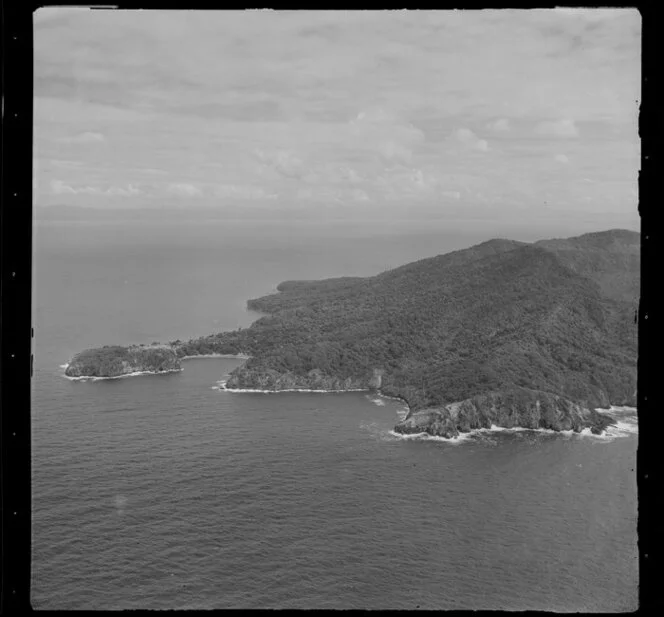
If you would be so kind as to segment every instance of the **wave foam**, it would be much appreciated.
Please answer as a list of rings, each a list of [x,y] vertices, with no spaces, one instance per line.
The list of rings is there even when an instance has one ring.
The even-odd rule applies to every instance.
[[[618,421],[615,425],[608,427],[606,432],[617,437],[622,436],[634,435],[638,434],[638,424],[630,422],[626,422]]]
[[[572,430],[566,430],[556,431],[552,429],[539,428],[535,429],[517,426],[518,427],[504,427],[493,425],[489,428],[485,428],[473,429],[469,432],[472,434],[495,433],[500,433],[535,432],[547,434],[555,434],[572,435],[576,433]],[[583,429],[586,431],[590,432],[590,429]]]
[[[636,407],[624,406],[611,406],[609,411],[616,413],[622,413],[622,412],[636,415],[637,413],[637,409]]]
[[[618,438],[638,434],[638,427],[632,423],[618,421],[616,425],[610,426],[600,434],[594,434],[590,428],[585,428],[579,432],[568,430],[557,431],[543,428],[533,429],[521,427],[502,427],[494,425],[490,428],[474,429],[466,433],[460,432],[457,438],[448,438],[430,435],[425,432],[413,434],[402,434],[390,430],[391,435],[403,439],[442,441],[448,443],[458,443],[470,440],[477,437],[501,433],[535,433],[562,436],[568,438],[572,437],[585,438],[608,442]]]
[[[471,433],[460,433],[457,437],[449,438],[438,436],[434,436],[424,432],[412,434],[403,434],[392,430],[389,434],[400,439],[409,440],[438,441],[456,445],[465,442],[471,438]]]
[[[253,389],[249,389],[227,388],[224,381],[224,385],[219,385],[219,389],[225,391],[233,393],[249,393],[272,394],[299,392],[304,393],[332,393],[341,394],[349,392],[366,392],[367,389],[330,390],[316,389],[291,389],[273,390]]]
[[[559,435],[565,437],[591,438],[591,439],[612,441],[616,436],[624,436],[627,434],[621,431],[620,435],[611,431],[612,426],[608,428],[600,434],[594,434],[590,428],[585,428],[578,432],[571,430],[564,430],[558,431],[551,429],[537,428],[539,429],[533,429],[521,427],[514,427],[510,428],[495,426],[488,428],[474,429],[470,434],[511,433],[517,433],[526,432],[550,435]]]
[[[403,398],[388,395],[381,393],[383,392],[378,392],[377,395],[378,396],[385,399],[403,402],[405,402]]]
[[[604,409],[595,410],[611,417],[616,423],[608,427],[605,431],[602,436],[592,436],[595,437],[603,437],[607,439],[612,440],[616,438],[627,437],[631,435],[638,435],[638,416],[637,408],[628,406],[611,406],[608,410]]]
[[[385,402],[379,398],[372,398],[368,396],[367,395],[367,399],[373,403],[378,406],[385,406]]]
[[[216,382],[216,385],[211,387],[212,390],[224,390],[227,380],[223,379]]]
[[[216,358],[237,359],[249,360],[251,356],[244,354],[219,354],[213,353],[211,354],[206,354],[192,355],[184,356],[180,358],[181,360],[201,358]]]
[[[638,409],[634,407],[624,406],[612,406],[608,409],[598,408],[594,409],[599,413],[606,415],[613,416],[632,416],[636,418],[638,413]]]

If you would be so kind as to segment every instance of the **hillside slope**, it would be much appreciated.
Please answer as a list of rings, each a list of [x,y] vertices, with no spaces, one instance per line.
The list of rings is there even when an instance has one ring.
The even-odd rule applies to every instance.
[[[599,244],[581,239],[569,240],[583,260],[566,246],[493,241],[469,249],[409,264],[374,277],[283,285],[281,292],[249,302],[250,308],[271,314],[252,324],[248,352],[256,356],[234,374],[228,386],[247,388],[271,383],[265,375],[288,375],[288,387],[297,387],[314,368],[342,379],[370,380],[376,369],[383,371],[381,390],[404,397],[414,409],[457,401],[485,392],[514,387],[526,387],[565,396],[592,407],[634,402],[636,370],[636,331],[632,318],[636,297],[628,297],[627,289],[638,289],[638,253],[622,260],[611,244]],[[616,281],[619,293],[606,293],[611,281]],[[593,268],[574,267],[577,262],[593,264]],[[632,244],[638,247],[638,234],[632,234]],[[257,347],[253,342],[254,336],[261,339]]]

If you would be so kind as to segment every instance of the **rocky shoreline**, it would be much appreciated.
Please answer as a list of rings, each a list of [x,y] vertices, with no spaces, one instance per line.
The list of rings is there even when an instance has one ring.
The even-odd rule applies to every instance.
[[[464,433],[479,429],[490,429],[495,427],[509,429],[515,428],[552,430],[557,432],[572,431],[579,433],[588,428],[594,434],[600,434],[609,426],[615,424],[614,419],[558,395],[522,388],[515,388],[504,391],[493,392],[435,408],[428,408],[412,412],[394,427],[395,432],[406,435],[425,433],[432,436],[455,438]]]
[[[335,391],[352,391],[376,389],[380,386],[380,381],[375,376],[369,379],[365,379],[348,377],[344,378],[327,375],[317,369],[310,371],[305,375],[299,375],[292,373],[283,373],[270,369],[256,370],[242,366],[235,369],[227,381],[225,389],[280,391],[288,390]]]

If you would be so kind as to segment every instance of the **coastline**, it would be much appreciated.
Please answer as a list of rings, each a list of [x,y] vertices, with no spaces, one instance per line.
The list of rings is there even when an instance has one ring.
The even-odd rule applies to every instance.
[[[116,379],[127,377],[146,375],[158,375],[168,373],[180,372],[184,370],[181,366],[180,368],[163,371],[137,371],[115,376],[80,376],[72,377],[65,374],[62,376],[71,381],[101,380]],[[198,358],[222,358],[248,360],[251,356],[244,354],[202,354],[198,355],[184,356],[178,359],[183,360]],[[69,366],[71,361],[58,366],[65,371]]]
[[[535,429],[520,427],[513,427],[507,428],[494,425],[489,428],[483,428],[475,429],[465,432],[460,431],[458,436],[450,438],[432,435],[426,432],[406,434],[390,430],[389,434],[400,439],[409,439],[429,441],[441,441],[446,443],[457,444],[471,438],[475,435],[485,435],[495,433],[515,433],[528,432],[555,435],[562,435],[568,437],[576,436],[610,442],[619,437],[638,434],[638,427],[626,422],[622,422],[616,419],[616,423],[606,428],[599,434],[592,433],[591,428],[585,428],[578,432],[571,430],[565,430],[557,431],[552,429],[540,428]],[[629,407],[616,407],[612,406],[610,411],[620,412],[624,415],[636,415],[638,409]],[[609,416],[609,411],[604,412]]]
[[[104,376],[100,377],[96,376],[77,376],[73,377],[65,374],[63,377],[71,381],[92,381],[109,380],[146,375],[162,375],[164,374],[182,372],[182,367],[177,369],[172,369],[164,371],[138,371],[115,376]]]
[[[234,393],[249,393],[272,394],[276,394],[284,392],[325,393],[332,393],[361,392],[368,392],[372,390],[368,388],[356,389],[334,390],[310,389],[299,389],[299,388],[275,390],[259,389],[243,389],[227,388],[225,385],[226,381],[221,380],[216,389],[223,391]]]
[[[404,419],[407,419],[410,415],[412,411],[408,402],[403,398],[397,396],[393,396],[384,394],[379,390],[377,390],[376,393],[380,398],[384,398],[389,400],[398,401],[404,404],[406,407]]]
[[[460,443],[478,434],[527,432],[527,431],[552,434],[588,436],[603,440],[612,440],[619,436],[638,433],[638,427],[626,422],[621,422],[615,415],[636,416],[637,407],[609,405],[608,409],[598,408],[594,411],[609,416],[616,422],[598,434],[593,433],[589,427],[577,432],[570,430],[536,429],[521,427],[504,427],[493,425],[489,428],[481,428],[459,433],[456,437],[444,437],[430,434],[424,431],[419,433],[400,433],[393,430],[388,432],[393,436],[402,439],[415,439],[441,441],[449,443]],[[227,379],[221,379],[212,389],[231,393],[244,394],[310,393],[323,394],[340,394],[348,392],[359,392],[370,393],[381,399],[387,399],[403,403],[406,407],[401,412],[401,421],[407,420],[413,411],[405,398],[385,394],[379,389],[371,388],[333,389],[290,388],[286,389],[226,388]],[[94,381],[148,375],[155,375],[178,372],[185,369],[180,368],[163,371],[138,371],[110,377],[84,376],[71,377],[66,375],[62,375],[71,381]],[[199,358],[219,358],[247,360],[253,357],[246,354],[223,354],[214,353],[183,356],[180,360]],[[59,366],[66,371],[70,363],[68,362]]]
[[[189,355],[181,357],[180,356],[180,360],[184,360],[198,358],[217,358],[238,359],[247,360],[252,358],[252,356],[244,354],[219,354],[214,353],[210,354]]]

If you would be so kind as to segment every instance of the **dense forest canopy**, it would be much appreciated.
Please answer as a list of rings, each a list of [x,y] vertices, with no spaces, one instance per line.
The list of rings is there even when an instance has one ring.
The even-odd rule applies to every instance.
[[[613,230],[562,240],[547,240],[533,244],[497,239],[466,249],[414,262],[372,277],[352,277],[313,281],[290,281],[279,284],[277,293],[247,302],[250,309],[267,314],[248,328],[177,344],[179,356],[201,353],[247,353],[254,357],[233,373],[230,382],[234,387],[270,387],[282,374],[303,385],[312,371],[341,380],[350,379],[368,384],[378,368],[382,373],[381,391],[405,398],[414,409],[458,401],[481,393],[524,387],[563,396],[590,406],[635,403],[637,338],[634,316],[638,301],[640,236],[635,231]]]

